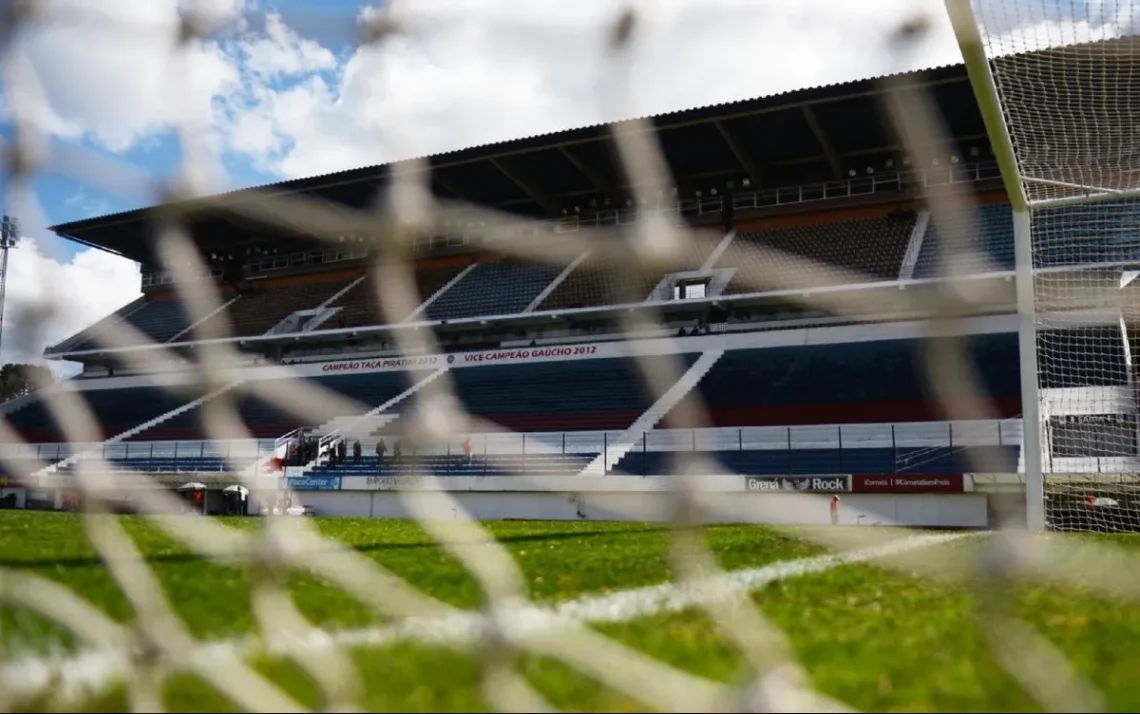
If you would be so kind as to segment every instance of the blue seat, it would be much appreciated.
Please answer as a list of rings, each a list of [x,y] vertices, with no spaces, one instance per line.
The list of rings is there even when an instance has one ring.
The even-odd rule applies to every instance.
[[[598,454],[594,453],[568,454],[526,454],[486,457],[475,455],[469,461],[464,455],[446,455],[418,456],[405,454],[398,463],[389,456],[378,463],[375,457],[364,457],[355,462],[350,455],[345,464],[322,464],[313,468],[307,475],[314,476],[389,476],[409,473],[428,473],[438,476],[502,476],[522,474],[530,476],[573,475],[581,471]]]
[[[130,343],[165,342],[190,326],[180,300],[173,298],[145,301],[141,305],[133,303],[112,316],[109,321],[121,320],[141,333],[145,340],[132,340],[122,337]],[[64,342],[69,351],[97,350],[100,346],[93,336],[89,336],[89,329]]]
[[[443,320],[485,316],[509,315],[521,312],[562,272],[564,266],[552,264],[539,264],[514,261],[479,263],[461,279],[438,297],[427,307],[427,317],[432,320]]]
[[[410,387],[412,383],[426,377],[429,371],[409,372],[381,372],[365,374],[325,376],[308,380],[312,384],[332,391],[362,404],[361,413],[384,403],[397,396]],[[302,426],[315,426],[325,420],[283,411],[264,399],[239,393],[236,400],[238,415],[254,438],[276,438]],[[135,436],[133,441],[180,440],[193,440],[206,438],[200,422],[203,411],[194,408]],[[289,384],[283,384],[282,389],[290,389]]]
[[[163,388],[147,387],[135,387],[119,389],[89,390],[79,394],[91,410],[98,425],[101,438],[107,438],[121,433],[183,405],[193,398]],[[57,425],[46,404],[37,399],[4,416],[8,422],[28,443],[48,443],[68,441]]]
[[[919,340],[886,340],[869,342],[727,351],[696,387],[716,426],[770,426],[823,424],[915,422],[942,420],[941,410],[927,395],[918,358],[925,344]],[[986,390],[995,397],[1003,417],[1012,417],[1020,414],[1018,350],[1016,333],[977,336],[970,341],[970,350]]]
[[[639,371],[631,360],[623,358],[557,361],[516,365],[499,365],[457,369],[451,372],[458,397],[471,414],[519,432],[621,430],[632,424],[652,403]],[[387,426],[384,433],[399,433],[404,426],[398,420]],[[682,355],[682,365],[686,368],[696,360],[697,355]]]
[[[860,281],[897,280],[916,219],[915,213],[909,211],[890,215],[776,228],[740,233],[719,260],[718,267],[750,269],[757,271],[778,269],[784,276],[799,280],[805,284],[818,282],[822,276],[810,269],[804,274],[797,274],[799,268],[783,260],[784,253],[853,272]],[[725,294],[738,294],[762,291],[763,287],[747,283],[742,276],[733,278],[726,289]]]
[[[990,270],[1008,271],[1014,269],[1014,231],[1011,205],[1003,202],[981,205],[973,208],[942,211],[933,216],[926,233],[913,274],[914,278],[929,278],[938,276],[939,262],[942,255],[954,255],[960,259],[966,249],[974,249],[981,259],[964,263],[963,268],[970,274],[981,273]]]

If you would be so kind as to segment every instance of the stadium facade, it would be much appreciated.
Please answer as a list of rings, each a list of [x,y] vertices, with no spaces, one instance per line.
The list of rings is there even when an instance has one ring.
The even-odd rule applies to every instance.
[[[84,451],[95,450],[118,470],[149,475],[170,486],[192,481],[208,486],[207,507],[216,511],[236,469],[268,474],[286,456],[289,483],[302,501],[328,513],[391,515],[399,508],[376,495],[400,484],[392,451],[407,427],[416,390],[446,374],[468,414],[510,433],[457,432],[451,443],[401,458],[484,496],[475,514],[597,517],[578,497],[516,515],[487,504],[515,470],[539,477],[584,479],[595,490],[653,491],[633,476],[666,477],[675,467],[677,450],[705,453],[726,492],[796,490],[861,494],[880,520],[924,525],[986,525],[994,504],[1016,480],[1022,440],[1011,212],[967,73],[961,65],[820,88],[652,117],[676,189],[638,206],[613,157],[608,127],[589,127],[429,157],[434,194],[542,221],[492,239],[476,238],[461,217],[411,245],[419,305],[386,320],[377,302],[372,244],[362,235],[344,235],[332,244],[278,224],[256,207],[269,196],[301,196],[314,205],[366,208],[403,164],[367,168],[224,195],[204,204],[141,210],[56,226],[58,235],[141,263],[143,296],[96,325],[46,350],[46,357],[83,363],[83,373],[72,381],[95,415],[106,443],[71,446],[40,397],[33,395],[3,405],[5,419],[27,444],[15,448],[52,466],[10,474],[1,495],[12,505],[58,507],[66,501],[68,472]],[[996,300],[955,324],[968,339],[981,382],[994,399],[992,419],[951,423],[925,389],[916,356],[931,346],[927,321],[899,306],[899,291],[918,297],[938,281],[939,259],[979,245],[981,261],[956,268]],[[591,251],[550,263],[509,258],[499,242],[557,241],[586,227],[625,227],[652,212],[676,216],[702,233],[680,264],[652,276],[634,273]],[[934,165],[913,165],[881,114],[884,92],[929,91],[944,117],[951,140]],[[188,318],[171,273],[160,270],[156,234],[173,210],[189,216],[187,227],[207,271],[196,278],[216,287],[222,307],[194,323]],[[354,413],[295,414],[244,392],[241,385],[261,380],[317,384],[355,402]],[[226,344],[237,357],[231,379],[208,394],[178,389],[193,380],[184,361],[142,368],[135,357],[156,346],[191,362],[211,344]],[[1058,389],[1114,390],[1131,383],[1128,342],[1107,328],[1098,345],[1117,367],[1088,383],[1051,385]],[[791,298],[808,289],[892,305],[858,319],[805,308]],[[748,261],[770,264],[789,255],[807,258],[826,269],[798,274],[800,263],[784,265],[783,278],[807,287],[787,292],[747,284]],[[679,356],[684,373],[665,397],[650,399],[633,359]],[[233,400],[249,433],[208,432],[203,418],[212,400]],[[701,398],[712,422],[679,439],[670,416],[690,394]],[[440,354],[407,355],[396,347],[400,330],[433,329]],[[979,201],[932,221],[923,199],[934,190]],[[626,335],[621,315],[644,310],[657,315],[665,327],[656,334]],[[326,445],[343,438],[349,446],[344,460],[312,459],[297,434]],[[130,337],[112,346],[100,342],[100,326],[125,325]],[[1056,456],[1077,461],[1135,455],[1063,452]],[[991,474],[971,473],[967,456],[993,465]],[[1121,391],[1119,412],[1133,414],[1130,396]]]

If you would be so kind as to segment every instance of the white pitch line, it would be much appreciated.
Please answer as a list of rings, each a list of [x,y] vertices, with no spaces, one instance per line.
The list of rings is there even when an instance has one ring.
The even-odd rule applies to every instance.
[[[679,612],[692,607],[721,602],[743,593],[758,590],[774,582],[825,572],[838,567],[889,557],[975,535],[967,533],[909,536],[883,545],[847,552],[778,562],[766,566],[722,573],[692,584],[670,582],[602,595],[583,596],[554,606],[537,607],[526,602],[508,610],[505,624],[514,636],[521,637],[557,628],[566,623],[622,623],[653,615]],[[203,644],[193,655],[207,661],[221,654],[246,656],[260,651],[275,654],[304,653],[336,647],[375,647],[411,640],[425,643],[456,644],[475,642],[481,635],[484,617],[478,614],[462,612],[443,617],[406,619],[390,625],[333,632],[315,630],[304,636],[279,637],[267,644],[254,637]],[[111,650],[92,650],[68,657],[30,658],[0,667],[0,689],[20,696],[54,689],[67,699],[101,690],[127,673],[130,663],[127,653]]]

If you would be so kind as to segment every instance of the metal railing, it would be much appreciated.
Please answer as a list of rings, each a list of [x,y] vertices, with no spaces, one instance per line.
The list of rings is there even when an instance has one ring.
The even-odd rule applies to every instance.
[[[873,195],[881,192],[924,189],[931,186],[973,182],[1000,177],[995,162],[980,162],[848,178],[844,180],[733,193],[733,210],[761,209],[777,206]],[[555,233],[575,232],[585,228],[632,225],[637,223],[640,213],[648,210],[665,211],[691,217],[723,212],[725,196],[712,194],[676,199],[664,207],[655,209],[633,206],[572,213],[560,218],[529,225],[526,233],[503,234],[500,239],[520,239],[549,230]],[[299,267],[323,265],[365,259],[369,253],[368,239],[363,236],[340,235],[337,240],[344,246],[282,254],[268,252],[252,258],[243,266],[247,275],[254,276]],[[482,233],[464,231],[470,226],[456,225],[448,234],[417,238],[413,243],[413,250],[420,253],[446,248],[489,243]],[[147,271],[142,274],[142,287],[172,284],[176,282],[172,272]],[[220,276],[221,268],[211,267],[196,276],[201,279]]]
[[[978,446],[1020,446],[1021,434],[1020,420],[987,420],[975,422],[935,422],[759,427],[721,427],[691,430],[655,430],[645,433],[627,453],[795,451],[891,449],[912,459],[914,466],[933,451]],[[111,444],[25,444],[0,447],[0,454],[12,458],[38,458],[45,461],[60,460],[77,453],[118,461],[155,459],[169,461],[210,459],[251,460],[265,459],[279,452],[299,430],[277,439],[216,441],[200,440],[127,442]],[[623,439],[624,431],[599,431],[511,433],[458,435],[437,447],[407,453],[420,457],[444,457],[465,455],[463,441],[470,439],[472,457],[591,456],[606,453]],[[390,452],[397,435],[361,439],[365,454],[373,454],[378,438],[385,438]]]

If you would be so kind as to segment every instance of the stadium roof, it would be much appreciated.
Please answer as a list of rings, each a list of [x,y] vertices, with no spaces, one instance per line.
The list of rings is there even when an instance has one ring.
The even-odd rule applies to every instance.
[[[844,179],[852,169],[863,175],[869,166],[881,171],[904,157],[902,147],[882,115],[881,98],[889,87],[927,86],[944,114],[946,124],[960,151],[989,151],[983,123],[964,65],[950,65],[917,72],[881,77],[669,113],[650,117],[682,197],[747,178],[753,187],[769,188]],[[614,160],[607,125],[603,124],[459,150],[430,156],[433,190],[440,196],[462,199],[531,216],[554,217],[577,206],[626,204],[624,182]],[[152,263],[153,207],[53,226],[60,236],[144,263]],[[354,207],[367,206],[396,163],[283,182],[224,194],[221,202],[252,200],[267,193],[298,192]],[[203,252],[230,249],[259,239],[304,243],[304,237],[272,236],[252,225],[237,223],[232,213],[217,210],[194,221],[190,228]]]

